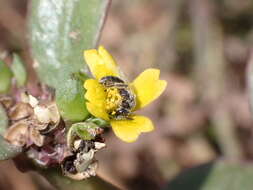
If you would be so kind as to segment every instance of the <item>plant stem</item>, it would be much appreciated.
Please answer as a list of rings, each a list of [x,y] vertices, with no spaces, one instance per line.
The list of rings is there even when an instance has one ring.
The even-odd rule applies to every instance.
[[[61,175],[61,171],[58,170],[60,169],[51,168],[53,169],[39,169],[39,173],[43,176],[54,186],[58,189],[63,190],[83,190],[81,189],[90,190],[117,190],[120,189],[111,184],[105,181],[99,177],[92,177],[88,179],[79,181],[76,181]]]

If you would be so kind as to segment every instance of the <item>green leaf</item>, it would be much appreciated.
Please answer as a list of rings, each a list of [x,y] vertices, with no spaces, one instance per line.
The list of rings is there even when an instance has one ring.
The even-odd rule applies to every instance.
[[[7,128],[8,124],[8,118],[4,109],[0,103],[0,135],[3,135],[5,132]]]
[[[5,132],[8,125],[8,119],[6,114],[3,108],[0,103],[0,160],[5,160],[10,159],[14,157],[18,154],[21,153],[21,148],[15,146],[8,143],[2,136]]]
[[[14,157],[20,153],[22,152],[21,148],[10,144],[0,135],[0,160],[5,160],[10,159]]]
[[[92,123],[86,122],[82,122],[80,123],[76,123],[72,125],[68,132],[69,134],[74,135],[75,135],[75,132],[77,136],[78,135],[81,139],[86,140],[91,140],[95,138],[96,133],[93,132],[98,128],[98,126]]]
[[[109,122],[104,120],[100,118],[90,117],[90,118],[85,121],[87,122],[91,122],[97,125],[98,126],[103,128],[104,127],[108,127],[110,125]]]
[[[11,80],[13,75],[12,74],[11,70],[0,60],[0,93],[6,93],[10,90],[11,84]]]
[[[83,82],[72,79],[68,79],[63,81],[64,85],[60,85],[57,87],[56,94],[56,99],[57,105],[61,113],[61,116],[67,120],[76,121],[80,121],[86,118],[89,114],[86,108],[85,103],[84,94],[85,92],[83,86],[82,88],[82,83]]]
[[[93,123],[89,122],[79,122],[81,123],[76,123],[72,125],[71,126],[68,131],[67,136],[67,141],[68,147],[72,147],[73,143],[77,136],[82,139],[85,140],[91,140],[95,138],[96,134],[95,130],[99,127]]]
[[[184,189],[191,190],[237,190],[241,189],[246,190],[252,190],[253,184],[253,166],[248,164],[243,165],[243,164],[227,162],[223,161],[218,161],[199,166],[188,170],[184,172],[178,176],[171,182],[168,185],[164,190],[186,190]]]
[[[24,65],[23,65],[21,60],[19,56],[15,54],[14,53],[14,58],[13,62],[11,66],[11,69],[13,73],[16,80],[17,80],[17,84],[20,88],[20,86],[24,86],[26,82],[27,76],[27,75]]]
[[[77,73],[81,69],[85,70],[85,73],[88,74],[87,66],[84,64],[83,55],[83,51],[86,49],[94,48],[97,42],[104,20],[109,0],[33,0],[31,8],[32,11],[30,23],[32,50],[35,61],[36,68],[42,81],[48,85],[56,88],[57,103],[61,112],[65,120],[78,121],[85,119],[89,114],[85,107],[85,101],[83,96],[84,90],[81,83],[71,77],[73,73]]]

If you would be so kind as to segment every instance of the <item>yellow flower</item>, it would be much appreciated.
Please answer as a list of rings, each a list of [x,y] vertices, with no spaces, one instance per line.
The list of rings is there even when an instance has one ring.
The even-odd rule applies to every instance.
[[[90,113],[96,117],[101,118],[108,121],[117,137],[126,142],[134,142],[142,132],[151,132],[154,128],[152,122],[149,118],[143,116],[131,114],[132,112],[144,107],[157,98],[158,98],[165,89],[167,84],[165,80],[159,80],[160,71],[157,69],[148,69],[141,73],[132,83],[128,83],[121,78],[120,72],[118,67],[112,56],[101,46],[97,50],[95,49],[84,51],[84,57],[95,79],[89,79],[84,82],[84,87],[87,91],[85,97],[87,100],[86,106]]]

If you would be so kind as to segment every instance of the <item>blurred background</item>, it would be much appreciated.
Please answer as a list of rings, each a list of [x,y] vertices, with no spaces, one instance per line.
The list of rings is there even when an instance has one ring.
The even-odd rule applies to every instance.
[[[183,170],[220,158],[225,158],[230,160],[250,162],[253,158],[253,120],[249,105],[246,73],[250,55],[253,36],[253,1],[249,0],[240,1],[236,0],[148,0],[122,1],[112,1],[107,20],[99,44],[103,45],[111,52],[130,81],[146,68],[154,67],[161,69],[161,78],[167,81],[168,85],[166,91],[159,99],[139,113],[149,116],[154,122],[156,129],[152,133],[142,134],[137,142],[129,144],[122,142],[110,131],[105,134],[107,149],[98,153],[97,158],[100,162],[99,174],[105,179],[131,190],[138,190],[142,189],[151,190],[159,189]],[[16,170],[10,161],[0,162],[0,183],[1,189],[50,189],[50,187],[35,174],[23,174]],[[11,0],[13,15],[7,25],[0,20],[0,49],[6,49],[12,42],[8,41],[8,30],[16,14],[22,15],[22,19],[26,19],[26,6],[27,0]],[[15,181],[9,179],[15,175]],[[6,10],[0,8],[0,12]]]

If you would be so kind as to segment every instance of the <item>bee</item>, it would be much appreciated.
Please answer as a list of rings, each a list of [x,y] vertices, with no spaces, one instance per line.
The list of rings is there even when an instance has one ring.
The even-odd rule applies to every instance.
[[[111,119],[121,120],[124,119],[131,119],[130,115],[136,105],[136,97],[129,85],[124,81],[118,77],[114,76],[107,76],[102,78],[101,78],[99,82],[104,86],[106,90],[117,89],[117,91],[121,99],[120,103],[117,105],[116,109],[110,110],[108,112],[110,120]]]

